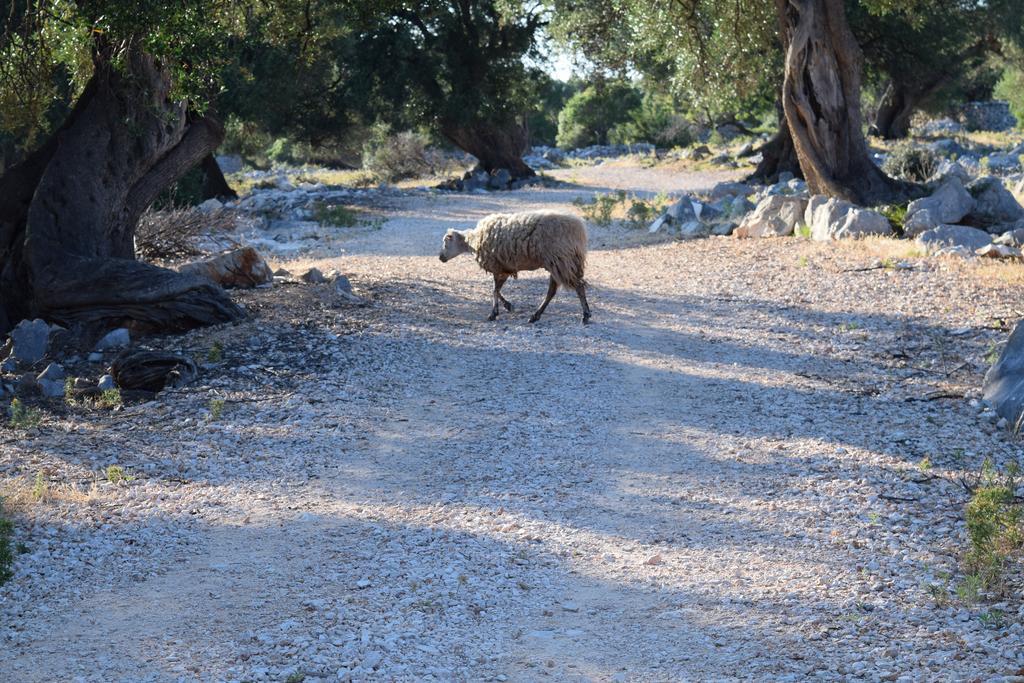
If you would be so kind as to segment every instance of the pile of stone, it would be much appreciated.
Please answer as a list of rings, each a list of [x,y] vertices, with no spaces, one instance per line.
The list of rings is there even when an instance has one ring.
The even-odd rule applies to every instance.
[[[464,174],[462,178],[453,178],[438,185],[438,189],[451,191],[483,193],[490,191],[499,191],[516,190],[524,187],[541,184],[545,182],[541,176],[533,176],[522,178],[514,178],[509,170],[502,168],[496,169],[489,173],[478,166]]]

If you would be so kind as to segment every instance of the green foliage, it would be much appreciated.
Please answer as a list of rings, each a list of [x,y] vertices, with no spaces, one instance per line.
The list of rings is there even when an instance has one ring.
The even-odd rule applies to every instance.
[[[939,157],[930,149],[916,145],[908,140],[895,145],[889,153],[883,165],[883,170],[889,175],[916,182],[925,182],[934,175],[938,168],[940,161]]]
[[[34,501],[38,502],[44,499],[47,495],[49,491],[48,483],[42,471],[37,471],[34,482],[32,492],[32,497]]]
[[[10,426],[15,429],[29,429],[37,427],[41,423],[42,415],[38,409],[25,405],[19,398],[13,398],[9,406]]]
[[[621,217],[622,225],[632,229],[640,229],[648,226],[650,222],[663,213],[670,200],[667,195],[659,194],[652,199],[646,200],[620,190],[613,193],[597,193],[588,201],[578,197],[573,203],[581,212],[586,220],[603,227],[611,224],[617,217]]]
[[[357,213],[351,209],[343,205],[337,205],[318,202],[313,206],[313,219],[322,225],[341,227],[352,227],[358,224],[359,221]]]
[[[1008,64],[994,90],[994,97],[1008,101],[1011,111],[1016,118],[1018,129],[1024,129],[1024,59],[1021,64]]]
[[[13,571],[14,553],[12,545],[13,535],[13,522],[6,517],[3,504],[3,499],[0,497],[0,585],[6,583],[13,575]]]
[[[643,96],[640,106],[630,112],[627,120],[615,126],[609,134],[610,142],[618,144],[629,144],[641,142],[647,142],[663,147],[686,147],[693,143],[695,139],[692,125],[676,110],[674,102],[668,95],[647,91]]]
[[[169,210],[190,208],[203,202],[202,189],[204,178],[204,172],[198,167],[190,170],[174,184],[162,192],[153,203],[153,210]]]
[[[894,205],[885,205],[878,208],[879,212],[888,219],[890,224],[897,235],[902,235],[904,231],[904,227],[908,206],[896,204]]]
[[[119,389],[115,388],[103,391],[96,401],[96,405],[101,408],[112,409],[121,406],[123,403],[122,395]]]
[[[225,401],[222,399],[211,399],[209,406],[210,416],[210,421],[218,421],[222,417],[225,406]]]
[[[426,136],[417,132],[409,131],[393,134],[386,125],[377,125],[364,145],[362,158],[363,168],[379,182],[395,182],[406,179],[418,177],[432,170],[432,166],[427,157],[428,140]]]
[[[970,547],[963,560],[969,574],[963,584],[975,601],[980,590],[994,586],[1000,581],[1005,566],[1011,556],[1018,554],[1024,543],[1024,517],[1015,496],[1019,470],[1010,467],[1005,473],[997,470],[987,459],[983,465],[979,483],[965,509],[965,516],[970,543]]]
[[[104,472],[106,479],[113,484],[117,484],[123,481],[126,482],[134,481],[134,476],[128,474],[122,466],[116,465],[109,465]]]
[[[218,341],[215,341],[208,350],[206,358],[208,362],[214,363],[221,362],[224,356],[224,348],[222,342]]]
[[[591,145],[609,143],[609,134],[613,128],[630,120],[634,110],[641,106],[641,96],[636,88],[624,82],[607,82],[599,81],[574,94],[566,103],[558,118],[558,128],[557,143],[560,148],[576,148]]]
[[[567,83],[555,80],[545,74],[537,75],[536,97],[532,108],[527,117],[531,145],[542,145],[553,146],[557,145],[558,121],[558,116],[571,96],[576,92],[577,88],[574,83]]]

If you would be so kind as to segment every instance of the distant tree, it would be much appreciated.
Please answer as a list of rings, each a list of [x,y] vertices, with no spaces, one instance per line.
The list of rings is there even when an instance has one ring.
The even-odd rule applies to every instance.
[[[617,126],[630,120],[631,114],[641,106],[641,95],[639,90],[627,83],[616,81],[608,82],[601,79],[573,95],[568,101],[558,116],[558,129],[557,144],[561,147],[574,148],[597,144],[602,145],[609,143],[609,133]]]
[[[555,145],[558,132],[558,117],[567,102],[578,89],[579,84],[574,82],[565,82],[554,79],[546,74],[539,74],[537,78],[537,96],[533,107],[527,116],[527,123],[531,145]]]
[[[475,156],[485,170],[508,169],[515,178],[535,175],[522,158],[530,140],[524,117],[536,101],[540,70],[526,66],[527,57],[539,63],[538,34],[547,21],[544,6],[513,1],[485,0],[429,0],[422,2],[390,1],[357,6],[353,20],[354,32],[350,66],[355,74],[351,89],[353,99],[367,112],[399,129],[427,125],[456,146]]]
[[[858,2],[846,2],[852,29],[864,51],[868,77],[878,85],[881,95],[872,120],[872,133],[885,138],[899,138],[908,135],[912,115],[919,110],[940,111],[950,100],[975,94],[971,91],[989,92],[998,78],[999,69],[991,57],[1002,52],[1007,42],[1017,40],[1004,3],[975,3],[958,0],[934,0],[929,2],[907,3],[881,14]]]

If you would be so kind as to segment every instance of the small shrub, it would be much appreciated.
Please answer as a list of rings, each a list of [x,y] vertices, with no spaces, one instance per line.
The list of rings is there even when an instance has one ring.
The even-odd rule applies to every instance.
[[[210,421],[218,421],[222,416],[225,406],[225,401],[222,399],[211,399],[209,406],[210,416]]]
[[[998,472],[989,460],[982,467],[981,479],[965,509],[965,518],[971,546],[964,558],[964,564],[969,573],[965,580],[966,590],[973,594],[999,583],[1008,560],[1024,546],[1024,517],[1014,495],[1018,470],[1012,467],[1005,473]],[[977,583],[976,590],[969,582]]]
[[[42,471],[38,471],[36,474],[32,491],[32,497],[34,501],[38,502],[43,500],[47,495],[49,491],[48,484]]]
[[[359,221],[357,213],[353,210],[345,206],[316,202],[313,207],[313,219],[322,225],[327,225],[341,227],[351,227],[357,225]]]
[[[605,226],[610,225],[616,205],[624,201],[627,195],[623,190],[615,193],[598,193],[588,202],[578,197],[574,203],[581,211],[587,220],[599,226]]]
[[[42,418],[41,412],[37,409],[25,405],[19,398],[14,398],[11,402],[9,410],[10,420],[10,427],[17,429],[29,429],[37,427],[40,423]]]
[[[916,182],[924,182],[933,176],[938,169],[940,159],[933,151],[927,148],[916,146],[910,142],[902,142],[894,146],[883,165],[883,170],[890,175]]]
[[[13,572],[14,552],[12,547],[13,529],[13,522],[5,516],[3,505],[3,499],[0,497],[0,585],[2,585],[13,576]]]
[[[219,341],[215,341],[207,352],[207,361],[213,363],[219,362],[223,360],[223,350],[224,352],[223,344]]]
[[[810,226],[806,224],[801,222],[795,227],[794,234],[798,237],[805,239],[810,239],[812,235],[812,230]]]
[[[116,388],[103,391],[96,401],[98,407],[110,409],[121,406],[123,402],[120,390]]]
[[[902,236],[904,232],[904,228],[907,211],[907,206],[903,205],[887,205],[879,207],[878,211],[889,220],[890,224],[897,235]]]
[[[116,484],[122,481],[129,482],[134,480],[134,476],[128,474],[122,466],[116,465],[109,465],[105,471],[105,476],[110,483]]]
[[[385,127],[377,126],[370,138],[364,145],[362,159],[363,169],[369,172],[379,182],[395,182],[411,178],[419,177],[432,171],[433,167],[428,158],[427,149],[428,140],[424,135],[410,131],[393,134]]]

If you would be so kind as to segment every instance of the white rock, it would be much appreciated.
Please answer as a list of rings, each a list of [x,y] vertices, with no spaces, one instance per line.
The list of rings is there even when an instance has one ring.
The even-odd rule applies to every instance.
[[[779,195],[771,195],[759,202],[755,210],[746,216],[734,232],[737,237],[746,238],[784,236],[791,235],[799,224],[803,221],[808,202],[802,198]]]
[[[114,350],[126,347],[131,343],[130,333],[127,328],[118,328],[109,332],[96,343],[95,350],[100,351]]]

